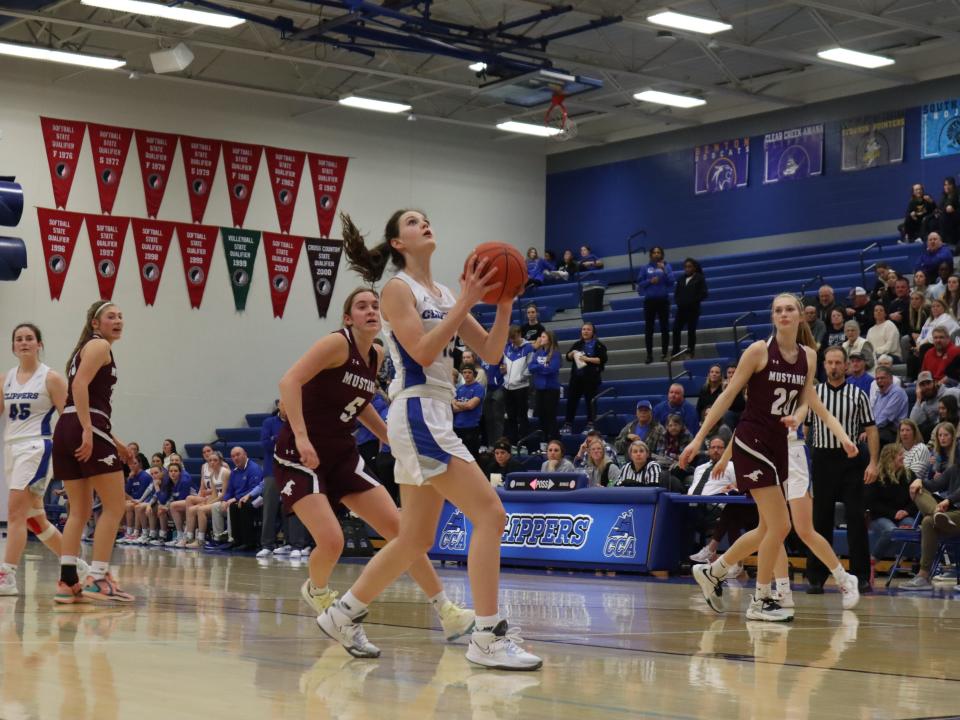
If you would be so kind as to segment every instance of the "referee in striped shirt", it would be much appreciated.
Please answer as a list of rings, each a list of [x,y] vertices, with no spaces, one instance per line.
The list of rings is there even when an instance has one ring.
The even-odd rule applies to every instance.
[[[813,417],[811,437],[812,453],[813,515],[814,529],[832,544],[836,501],[844,503],[851,573],[857,576],[861,592],[869,591],[870,561],[864,493],[864,485],[876,482],[879,436],[867,395],[860,389],[846,382],[847,354],[842,347],[829,347],[823,359],[827,380],[816,387],[816,392],[828,411],[836,417],[850,438],[866,437],[870,459],[864,470],[862,452],[859,457],[848,459],[835,435],[829,431],[818,417]],[[807,593],[820,594],[830,571],[808,550],[806,574],[810,585]]]

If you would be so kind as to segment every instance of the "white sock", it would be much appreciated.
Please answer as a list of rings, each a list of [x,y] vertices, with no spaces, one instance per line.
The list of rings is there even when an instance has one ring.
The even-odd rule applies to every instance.
[[[778,578],[775,580],[775,584],[777,592],[783,595],[791,592],[790,582],[789,578]]]
[[[771,597],[771,590],[769,584],[762,584],[758,582],[755,595],[756,599],[762,599]]]
[[[90,575],[96,580],[103,579],[109,571],[109,562],[101,561],[93,561],[90,566]]]
[[[710,565],[710,570],[714,577],[721,578],[726,577],[729,568],[722,555]]]
[[[475,619],[475,627],[477,631],[491,631],[502,620],[498,613],[490,616],[481,616],[477,615]]]
[[[0,570],[7,574],[15,574],[17,571],[17,566],[9,563],[3,562],[5,563],[0,564]]]
[[[201,531],[197,531],[196,534],[196,540],[199,542],[203,542],[205,537],[205,532]]]
[[[841,564],[837,564],[839,565],[831,571],[832,575],[837,583],[839,584],[846,579],[847,573]]]
[[[367,609],[368,605],[360,601],[351,591],[347,591],[338,603],[340,607],[352,620],[364,613]]]
[[[429,599],[430,601],[435,607],[438,610],[444,606],[449,600],[444,590],[441,590],[439,593]]]
[[[185,532],[184,537],[187,541],[192,541],[194,536],[194,532]]]
[[[67,565],[71,565],[76,566],[77,564],[77,557],[75,556],[61,555],[60,562],[61,566]]]
[[[132,535],[133,533],[133,527],[131,526],[126,526],[126,535]]]
[[[309,594],[312,596],[318,596],[329,592],[329,587],[330,586],[326,585],[322,587],[317,586],[311,579],[309,586]]]

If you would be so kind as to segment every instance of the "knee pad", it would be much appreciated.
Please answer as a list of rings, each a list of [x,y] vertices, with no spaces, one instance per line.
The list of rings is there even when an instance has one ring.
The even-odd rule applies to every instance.
[[[26,522],[28,530],[38,537],[39,540],[45,540],[52,536],[56,531],[52,524],[46,521],[45,513],[42,509],[34,508],[28,511]]]

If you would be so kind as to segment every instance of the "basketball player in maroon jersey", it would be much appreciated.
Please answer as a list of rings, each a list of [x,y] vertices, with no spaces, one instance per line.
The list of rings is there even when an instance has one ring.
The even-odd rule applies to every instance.
[[[341,502],[389,541],[399,534],[400,514],[388,492],[366,470],[353,437],[357,418],[386,445],[387,427],[370,402],[376,390],[376,380],[383,350],[372,342],[381,329],[379,295],[370,288],[357,288],[344,301],[342,329],[316,342],[293,366],[280,381],[280,398],[287,417],[275,444],[275,473],[285,512],[294,512],[309,530],[317,546],[309,558],[310,575],[300,590],[305,601],[319,614],[332,604],[338,594],[328,588],[328,579],[343,550],[344,538],[334,510]],[[446,638],[451,641],[469,632],[474,626],[474,613],[448,600],[440,580],[426,555],[422,555],[411,567],[409,573],[424,591],[439,615]]]
[[[841,441],[849,457],[856,457],[857,449],[840,424],[826,409],[813,390],[813,380],[816,368],[815,342],[802,314],[802,306],[794,295],[783,293],[775,297],[772,306],[772,318],[775,332],[769,340],[755,342],[743,353],[733,377],[709,411],[697,435],[680,456],[680,467],[686,467],[699,453],[708,430],[719,422],[741,390],[747,389],[747,404],[738,424],[733,447],[733,461],[739,491],[752,495],[760,514],[757,583],[756,592],[745,615],[749,620],[790,621],[794,613],[778,605],[770,587],[776,559],[790,528],[788,508],[782,487],[788,476],[788,427],[795,427],[794,411],[801,402],[818,414]],[[696,565],[693,573],[712,609],[723,611],[723,579],[726,573],[720,558],[717,565]]]
[[[108,570],[118,527],[125,511],[124,478],[121,465],[129,459],[128,446],[111,433],[112,392],[117,381],[117,368],[110,348],[123,334],[123,317],[118,307],[109,301],[98,301],[89,308],[82,333],[67,365],[68,395],[64,411],[58,422],[53,435],[53,451],[54,475],[63,481],[69,501],[69,513],[63,534],[60,579],[55,597],[56,602],[65,604],[83,602],[89,599],[130,602],[134,597],[121,589]],[[92,512],[94,490],[103,502],[95,533],[90,574],[86,579],[78,577],[77,564],[83,527]]]

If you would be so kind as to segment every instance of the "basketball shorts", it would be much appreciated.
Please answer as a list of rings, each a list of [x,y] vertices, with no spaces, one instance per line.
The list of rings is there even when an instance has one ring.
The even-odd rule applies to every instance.
[[[790,443],[788,447],[788,474],[785,489],[785,494],[788,501],[802,498],[810,491],[811,485],[807,447],[803,442]]]
[[[4,448],[4,476],[10,490],[21,490],[28,489],[37,496],[43,497],[50,477],[52,446],[52,440],[40,438],[8,442]]]
[[[58,421],[54,432],[52,453],[54,476],[60,480],[70,480],[87,478],[116,472],[122,474],[122,463],[118,455],[110,433],[110,422],[108,418],[96,413],[90,414],[93,425],[93,445],[91,457],[83,463],[73,455],[82,443],[82,428],[76,413],[65,413]]]
[[[321,460],[321,464],[314,470],[300,463],[299,458],[292,460],[287,456],[282,456],[278,453],[274,455],[274,474],[284,511],[288,514],[292,513],[294,505],[305,497],[314,494],[326,495],[331,506],[335,508],[347,496],[368,491],[381,484],[367,472],[365,464],[355,447],[351,452],[328,462]]]
[[[741,493],[748,494],[753,490],[766,487],[779,486],[786,481],[789,466],[786,436],[774,443],[767,438],[745,432],[741,436],[741,430],[748,430],[738,426],[733,441],[732,461],[736,472],[737,488]]]
[[[453,429],[453,414],[450,402],[431,397],[399,397],[390,405],[387,421],[388,440],[395,460],[395,480],[398,484],[419,485],[429,484],[431,478],[446,472],[451,458],[456,457],[468,462],[476,461]]]

